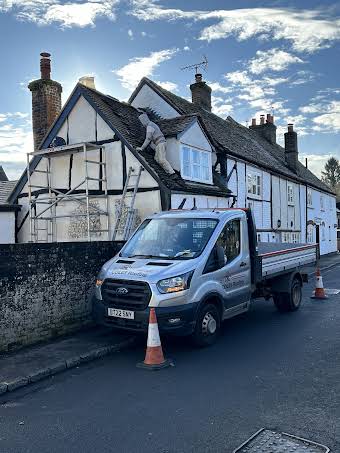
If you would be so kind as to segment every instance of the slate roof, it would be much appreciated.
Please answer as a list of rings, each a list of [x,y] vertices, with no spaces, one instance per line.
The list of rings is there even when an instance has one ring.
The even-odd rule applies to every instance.
[[[166,90],[151,80],[145,77],[141,81],[137,88],[131,96],[129,102],[132,102],[140,87],[146,83],[157,92],[182,115],[195,114],[199,116],[204,127],[208,133],[216,150],[260,166],[274,173],[279,173],[287,177],[309,185],[321,190],[334,194],[331,189],[302,164],[299,161],[297,173],[295,173],[289,169],[285,161],[284,148],[277,144],[273,145],[259,135],[257,132],[245,127],[238,123],[229,116],[224,119]]]
[[[127,103],[122,102],[110,96],[105,95],[93,89],[80,85],[82,91],[91,101],[99,111],[103,113],[107,122],[134,148],[141,146],[145,137],[145,130],[138,118],[141,112],[134,107]],[[183,180],[180,176],[176,179],[170,178],[164,170],[154,159],[153,153],[148,149],[139,154],[145,162],[156,174],[166,187],[174,191],[204,194],[208,195],[223,196],[230,194],[230,190],[215,177],[213,185],[191,182]],[[189,114],[166,120],[154,120],[158,124],[166,137],[175,136],[186,129],[190,124],[198,118],[196,114]]]
[[[17,182],[18,181],[0,181],[0,205],[5,205],[9,204],[8,199],[8,198],[10,194],[14,188]]]

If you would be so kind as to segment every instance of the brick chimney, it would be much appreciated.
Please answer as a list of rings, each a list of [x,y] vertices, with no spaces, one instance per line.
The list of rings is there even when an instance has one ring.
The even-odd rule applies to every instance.
[[[248,128],[255,131],[270,143],[272,144],[276,144],[276,129],[277,129],[274,123],[274,116],[270,114],[267,114],[266,121],[265,120],[265,115],[261,115],[260,118],[260,124],[257,124],[255,118],[252,119],[252,123]]]
[[[288,124],[288,131],[284,134],[285,150],[285,157],[287,164],[290,169],[296,173],[297,172],[298,162],[298,153],[297,134],[293,129],[293,124]]]
[[[41,74],[40,79],[31,82],[28,86],[29,89],[32,93],[32,119],[34,143],[34,150],[38,149],[47,132],[54,121],[61,111],[61,99],[62,87],[58,82],[51,80],[50,76],[51,72],[51,67],[50,54],[45,52],[40,54],[40,70]]]
[[[211,88],[205,83],[207,82],[202,81],[202,74],[195,74],[195,83],[191,84],[190,88],[192,95],[192,103],[198,105],[206,110],[211,111]]]

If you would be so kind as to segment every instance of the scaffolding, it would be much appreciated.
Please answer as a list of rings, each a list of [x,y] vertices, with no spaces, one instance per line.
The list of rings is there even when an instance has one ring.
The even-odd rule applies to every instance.
[[[85,218],[85,222],[87,240],[92,241],[94,233],[98,238],[98,234],[106,233],[105,239],[109,240],[110,229],[106,155],[104,146],[85,142],[77,144],[54,147],[32,152],[27,154],[27,164],[29,216],[30,242],[57,242],[57,220],[63,218]],[[69,155],[80,153],[83,157],[84,179],[74,187],[65,191],[52,186],[51,162],[53,158]],[[69,213],[57,214],[57,208],[60,203],[69,201],[76,202],[85,209],[83,213],[74,211]],[[39,157],[46,162],[46,167],[30,170],[30,158]],[[104,228],[97,229],[93,228],[93,216],[106,218]],[[34,184],[32,178],[35,173],[46,175],[46,182],[45,186],[42,178],[41,184]],[[89,181],[98,181],[98,186],[101,187],[100,193],[92,193],[89,185]],[[88,159],[88,152],[97,150],[99,154],[99,161]],[[98,178],[90,176],[90,165],[100,169]],[[105,210],[101,208],[92,202],[95,199],[104,199]]]

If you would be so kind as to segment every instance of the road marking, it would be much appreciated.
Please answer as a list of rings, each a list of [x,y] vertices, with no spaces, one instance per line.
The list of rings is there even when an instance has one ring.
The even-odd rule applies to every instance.
[[[262,428],[249,439],[234,451],[233,453],[251,453],[255,452],[268,453],[276,453],[274,452],[282,453],[296,451],[296,452],[315,453],[326,453],[330,452],[329,448],[321,444],[285,433],[281,433]]]

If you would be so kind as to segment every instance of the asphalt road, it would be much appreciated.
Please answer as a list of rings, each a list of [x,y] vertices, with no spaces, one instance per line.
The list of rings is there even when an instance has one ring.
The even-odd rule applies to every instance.
[[[143,359],[144,349],[142,343],[135,348],[72,370],[38,384],[0,398],[0,453],[22,452],[43,453],[65,452],[98,453],[110,452],[129,453],[230,452],[263,426],[308,438],[329,446],[333,452],[340,452],[340,295],[332,296],[326,301],[316,301],[309,298],[313,285],[306,285],[303,307],[296,313],[281,316],[270,302],[255,303],[250,313],[226,322],[219,343],[211,348],[203,350],[195,350],[183,340],[165,341],[163,345],[166,355],[175,360],[175,366],[155,373],[135,368],[136,362]],[[340,288],[340,265],[323,273],[326,288]]]

